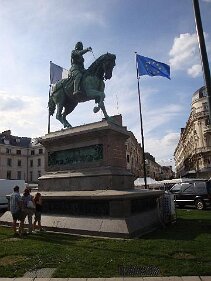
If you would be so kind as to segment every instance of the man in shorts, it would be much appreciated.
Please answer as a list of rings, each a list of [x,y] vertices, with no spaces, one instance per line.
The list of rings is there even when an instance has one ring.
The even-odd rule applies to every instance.
[[[21,196],[19,192],[19,186],[15,186],[13,190],[14,190],[10,197],[10,209],[13,219],[13,227],[14,235],[17,235],[16,228],[18,219],[20,221],[19,230],[19,235],[22,235],[23,229],[23,223],[24,225],[22,210],[22,201]]]

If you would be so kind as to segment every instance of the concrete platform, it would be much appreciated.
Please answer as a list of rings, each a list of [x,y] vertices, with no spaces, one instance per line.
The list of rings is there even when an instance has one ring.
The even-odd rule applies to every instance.
[[[152,210],[152,211],[144,214],[144,213],[126,218],[113,219],[109,218],[78,217],[70,216],[48,215],[42,215],[42,225],[46,231],[50,231],[68,233],[73,234],[86,235],[106,237],[121,238],[131,238],[136,236],[140,236],[157,228],[157,212]],[[12,226],[12,218],[11,214],[8,210],[0,219],[0,224],[4,226]],[[150,231],[148,226],[150,222]],[[151,218],[149,222],[149,217]]]
[[[78,199],[83,197],[85,199],[91,199],[95,198],[96,200],[109,198],[110,199],[122,199],[127,197],[128,198],[144,198],[154,196],[158,196],[162,195],[165,191],[158,190],[138,189],[132,189],[128,190],[94,190],[88,191],[84,190],[80,191],[39,191],[42,193],[42,197],[51,199],[55,198],[60,199],[64,198]],[[31,194],[34,195],[33,191]]]
[[[42,226],[48,231],[60,232],[74,234],[106,237],[121,238],[131,238],[140,236],[154,230],[158,227],[162,225],[160,210],[157,201],[163,193],[163,191],[137,190],[120,191],[118,190],[98,190],[94,191],[64,191],[42,192],[43,204]],[[11,226],[12,224],[12,217],[10,212],[8,210],[0,219],[0,225]]]

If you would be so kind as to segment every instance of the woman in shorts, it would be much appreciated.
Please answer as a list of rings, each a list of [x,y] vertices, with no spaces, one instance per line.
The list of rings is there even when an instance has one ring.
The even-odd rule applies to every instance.
[[[41,195],[38,191],[38,193],[36,193],[34,197],[35,209],[35,218],[33,226],[35,231],[36,228],[36,224],[38,224],[38,228],[41,232],[43,230],[41,225],[41,221],[42,205],[42,200]]]

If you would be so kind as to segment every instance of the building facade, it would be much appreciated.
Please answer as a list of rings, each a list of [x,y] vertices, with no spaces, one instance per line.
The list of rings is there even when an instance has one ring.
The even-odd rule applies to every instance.
[[[172,166],[162,166],[158,163],[155,161],[155,157],[153,157],[150,153],[146,152],[145,155],[146,167],[146,171],[147,177],[149,177],[156,180],[157,181],[166,180],[174,178],[174,173],[172,169]]]
[[[29,183],[37,183],[39,177],[45,174],[45,148],[40,144],[36,142],[33,142],[31,138],[14,136],[12,135],[10,129],[1,133],[0,134],[0,178],[5,179],[22,179]],[[126,153],[125,157],[126,165],[127,169],[134,175],[134,179],[144,177],[143,166],[143,150],[140,144],[137,140],[133,133],[129,131],[129,137],[126,141]],[[157,180],[169,179],[172,170],[166,167],[165,169],[156,162],[154,157],[148,153],[146,153],[146,162],[147,176],[148,176]],[[121,115],[117,115],[115,121],[118,121],[119,125],[122,125],[122,119]]]
[[[191,112],[185,127],[181,129],[180,138],[174,154],[175,158],[175,164],[177,178],[178,177],[209,178],[211,177],[211,133],[209,125],[209,115],[207,101],[207,95],[206,88],[202,87],[193,94],[192,101]]]
[[[0,178],[5,179],[22,179],[29,183],[37,183],[38,177],[45,173],[44,165],[44,155],[45,151],[43,146],[38,144],[34,144],[31,139],[32,138],[13,136],[10,130],[8,130],[0,133]]]
[[[29,183],[37,183],[39,177],[45,174],[45,148],[40,144],[33,142],[31,138],[14,136],[12,135],[10,130],[6,130],[0,134],[0,178],[5,179],[22,179]],[[125,160],[127,165],[127,169],[133,173],[135,178],[143,176],[143,154],[142,149],[140,145],[135,137],[131,131],[130,136],[126,142],[126,153]],[[122,122],[121,117],[118,116],[120,124]]]
[[[140,144],[137,140],[132,132],[128,132],[130,133],[130,137],[127,139],[126,144],[126,159],[127,169],[131,172],[133,173],[135,178],[142,177],[143,177],[143,150]]]
[[[28,149],[28,182],[32,183],[30,182],[36,183],[38,182],[38,178],[44,174],[45,174],[45,148],[40,144],[35,144],[31,143],[30,147]]]

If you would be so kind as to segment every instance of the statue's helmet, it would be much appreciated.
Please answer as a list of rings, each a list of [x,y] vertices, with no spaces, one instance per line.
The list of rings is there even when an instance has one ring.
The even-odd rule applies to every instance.
[[[83,50],[83,46],[82,41],[81,43],[80,41],[76,43],[75,48],[77,50]]]

